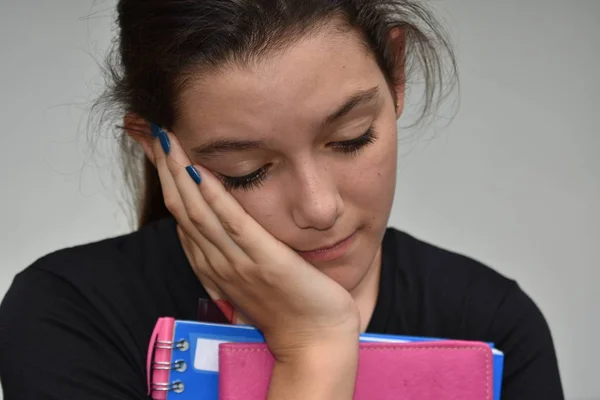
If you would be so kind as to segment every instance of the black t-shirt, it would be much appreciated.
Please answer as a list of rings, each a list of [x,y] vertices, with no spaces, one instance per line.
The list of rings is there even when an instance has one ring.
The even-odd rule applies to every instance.
[[[166,316],[191,320],[197,319],[198,298],[206,298],[207,294],[189,265],[177,236],[173,219],[167,219],[149,225],[131,234],[58,251],[42,258],[16,276],[0,307],[0,375],[6,400],[27,399],[75,399],[80,400],[147,399],[145,361],[149,339],[157,317]],[[433,246],[394,229],[388,229],[383,242],[382,272],[379,297],[368,328],[369,332],[426,336],[494,342],[506,355],[502,399],[564,399],[552,339],[543,315],[517,284],[474,260]]]

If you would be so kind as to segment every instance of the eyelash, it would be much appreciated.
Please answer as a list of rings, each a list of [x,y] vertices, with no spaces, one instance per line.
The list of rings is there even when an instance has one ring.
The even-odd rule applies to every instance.
[[[354,139],[339,142],[335,142],[328,144],[328,147],[331,147],[341,151],[343,153],[350,156],[354,156],[358,154],[361,150],[367,146],[375,142],[376,136],[372,126],[367,129],[367,130],[364,134]]]
[[[237,189],[248,190],[260,187],[266,178],[267,171],[271,164],[267,164],[259,169],[247,175],[238,177],[234,177],[222,176],[222,180],[224,185],[227,190]]]
[[[245,190],[258,189],[263,184],[267,177],[267,172],[271,164],[267,164],[259,169],[247,175],[238,177],[230,177],[221,175],[222,181],[227,190],[238,189]],[[354,139],[338,142],[334,142],[327,145],[329,147],[336,149],[344,154],[352,157],[357,155],[362,149],[371,144],[374,143],[377,137],[372,126],[364,133],[364,134]]]

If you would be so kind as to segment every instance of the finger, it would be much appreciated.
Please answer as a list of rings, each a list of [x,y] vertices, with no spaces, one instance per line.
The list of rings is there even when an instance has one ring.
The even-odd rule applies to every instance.
[[[166,162],[166,157],[160,146],[155,144],[154,149],[157,170],[161,184],[164,202],[166,207],[178,222],[178,227],[183,228],[186,233],[194,238],[196,242],[200,243],[206,240],[193,226],[186,213],[184,205],[174,180],[168,169]]]
[[[226,263],[227,260],[214,244],[209,241],[196,227],[187,215],[185,206],[177,187],[176,183],[167,166],[167,158],[159,142],[155,140],[154,149],[157,169],[161,183],[165,205],[175,218],[182,229],[193,241],[194,245],[198,247],[202,256],[201,259],[196,259],[196,268],[205,274],[214,276],[214,271],[206,271],[207,265],[220,265]],[[200,258],[198,254],[194,256]]]
[[[211,276],[209,262],[204,252],[200,246],[195,243],[199,240],[208,243],[208,241],[198,232],[194,228],[190,229],[191,222],[181,223],[178,221],[176,228],[178,237],[182,246],[182,248],[193,269],[203,277]],[[196,239],[190,239],[194,232],[197,235]]]
[[[284,245],[273,237],[248,214],[234,197],[228,192],[220,181],[208,170],[200,166],[193,166],[202,182],[194,184],[188,173],[182,166],[189,166],[189,160],[177,140],[169,133],[172,142],[168,163],[177,183],[181,195],[185,204],[188,204],[186,199],[202,198],[203,209],[197,208],[199,212],[209,212],[211,225],[214,218],[220,228],[213,235],[220,235],[224,232],[227,238],[226,242],[230,241],[251,259],[258,262],[267,260],[274,251],[280,251]],[[203,231],[206,237],[213,241],[211,233]],[[194,222],[199,223],[194,217],[189,215]]]
[[[221,289],[218,286],[215,281],[215,273],[213,269],[206,260],[207,258],[202,250],[182,227],[178,224],[177,228],[177,232],[184,251],[194,270],[201,280],[203,286],[212,299],[221,298],[223,297]]]
[[[185,167],[189,164],[189,160],[173,135],[168,134],[168,139],[170,143],[169,152],[167,156],[163,157],[177,189],[186,212],[187,216],[191,222],[202,235],[212,243],[215,247],[229,262],[228,264],[233,264],[248,260],[248,257],[232,239],[227,233],[215,214],[204,200],[199,191],[198,186],[190,176]],[[223,273],[227,271],[220,270],[219,273]],[[214,263],[212,267],[218,267]],[[225,265],[219,268],[226,268]]]
[[[205,168],[198,165],[193,165],[203,179],[199,187],[200,193],[216,216],[226,232],[241,249],[253,260],[257,262],[268,260],[272,254],[279,252],[285,245],[270,234],[251,216],[247,212],[233,196],[213,174]]]
[[[199,276],[202,282],[202,285],[214,303],[221,311],[229,323],[236,323],[236,312],[234,308],[223,291],[215,281],[213,274],[207,274],[206,272],[210,271],[214,273],[213,267],[207,266],[207,268],[196,272]],[[179,237],[185,252],[188,259],[192,260],[197,263],[199,258],[204,258],[200,250],[187,235],[179,225],[177,229]]]
[[[262,260],[274,251],[281,251],[283,244],[274,238],[248,214],[234,197],[227,191],[219,180],[206,169],[200,166],[193,166],[202,181],[199,185],[194,183],[185,167],[189,167],[189,159],[179,144],[176,137],[169,133],[170,149],[167,163],[176,183],[190,218],[207,238],[223,250],[230,246],[230,242],[238,247],[254,261]],[[215,241],[219,241],[223,246],[217,245]]]

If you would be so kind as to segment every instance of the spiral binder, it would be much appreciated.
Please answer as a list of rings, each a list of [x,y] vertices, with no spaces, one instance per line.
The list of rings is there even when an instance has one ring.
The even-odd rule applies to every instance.
[[[173,399],[184,400],[190,399],[199,400],[218,400],[218,349],[220,344],[226,342],[252,342],[257,343],[264,342],[264,337],[254,328],[245,326],[214,323],[202,323],[194,321],[182,321],[166,317],[158,320],[150,339],[147,361],[147,381],[148,395],[154,400],[169,400]],[[214,309],[211,314],[215,314]]]
[[[188,363],[183,359],[179,359],[172,361],[173,351],[187,352],[190,346],[188,341],[184,339],[174,341],[173,336],[175,320],[171,318],[161,318],[157,323],[151,338],[147,361],[148,381],[148,393],[153,399],[160,400],[166,400],[168,397],[167,392],[182,393],[185,389],[185,385],[181,380],[170,381],[171,371],[184,372],[188,369]]]
[[[153,383],[152,386],[152,391],[155,392],[159,392],[163,391],[165,392],[172,391],[176,393],[181,393],[184,391],[184,387],[183,383],[179,381],[174,381],[176,382],[168,383]],[[152,398],[155,398],[154,394]]]
[[[182,363],[173,363],[171,360],[173,350],[178,348],[182,349],[186,346],[185,341],[173,342],[174,319],[170,318],[162,318],[158,320],[151,337],[147,360],[148,393],[152,398],[158,400],[166,400],[168,392],[172,391],[180,394],[184,389],[183,383],[179,381],[175,382],[170,382],[170,371],[176,368],[181,368]]]
[[[174,362],[153,362],[153,365],[152,369],[155,370],[175,370],[180,372],[184,372],[187,368],[187,363],[183,360],[178,360]]]

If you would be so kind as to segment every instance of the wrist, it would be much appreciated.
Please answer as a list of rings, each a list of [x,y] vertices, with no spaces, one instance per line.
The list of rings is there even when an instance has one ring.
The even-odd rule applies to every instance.
[[[353,396],[358,365],[358,340],[349,339],[336,342],[320,343],[297,351],[283,358],[276,360],[271,381],[268,399],[284,399],[288,400],[303,399],[324,400],[349,399]]]
[[[292,365],[298,368],[310,369],[311,368],[326,368],[336,364],[346,364],[351,363],[358,357],[359,343],[357,334],[355,338],[351,336],[340,338],[336,340],[324,340],[305,345],[288,351],[278,353],[275,357],[276,364],[285,365]]]
[[[300,364],[313,362],[321,358],[319,355],[327,355],[333,359],[342,358],[345,354],[349,357],[353,354],[358,352],[358,347],[360,331],[358,323],[352,323],[337,327],[328,329],[321,329],[314,331],[295,330],[294,332],[282,332],[275,336],[265,335],[266,341],[272,354],[277,362],[282,363]]]

